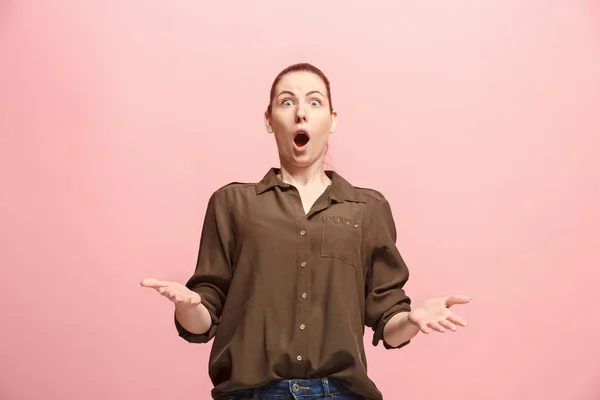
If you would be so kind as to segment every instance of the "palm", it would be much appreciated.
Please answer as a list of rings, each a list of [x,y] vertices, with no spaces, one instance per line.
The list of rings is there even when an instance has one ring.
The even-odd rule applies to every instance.
[[[466,304],[472,300],[467,296],[457,296],[434,298],[428,299],[424,301],[409,314],[409,319],[413,324],[417,325],[422,332],[429,333],[433,330],[444,333],[448,329],[455,332],[458,326],[466,327],[466,322],[451,311],[450,307],[457,304]]]
[[[140,286],[154,289],[164,296],[168,298],[175,303],[194,305],[194,306],[200,304],[200,298],[199,294],[189,289],[184,285],[177,282],[163,281],[151,278],[147,278],[140,282]]]

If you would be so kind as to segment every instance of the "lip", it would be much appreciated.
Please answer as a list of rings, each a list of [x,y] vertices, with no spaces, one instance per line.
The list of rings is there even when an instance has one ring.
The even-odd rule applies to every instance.
[[[300,151],[305,149],[310,141],[310,135],[306,130],[302,129],[298,129],[295,133],[294,136],[293,140],[292,140],[294,148],[295,148]],[[300,134],[305,134],[308,138],[308,140],[306,144],[302,145],[298,145],[295,140],[296,136]]]
[[[308,138],[310,141],[310,135],[307,130],[302,129],[300,129],[296,131],[294,135],[294,139],[298,134],[305,134]]]

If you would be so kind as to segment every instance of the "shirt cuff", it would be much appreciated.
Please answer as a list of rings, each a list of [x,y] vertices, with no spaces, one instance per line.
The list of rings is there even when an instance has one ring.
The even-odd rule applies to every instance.
[[[184,328],[181,324],[177,319],[174,312],[174,321],[176,329],[180,337],[187,341],[191,343],[206,343],[210,341],[216,334],[217,329],[218,325],[218,319],[214,312],[214,308],[209,304],[201,296],[201,302],[207,309],[211,317],[211,325],[207,332],[200,334],[193,333]]]
[[[373,336],[373,346],[377,346],[382,340],[384,348],[389,350],[394,349],[399,349],[405,346],[410,343],[410,340],[406,341],[402,343],[397,346],[392,346],[385,341],[383,333],[386,324],[397,314],[404,312],[410,312],[411,310],[410,304],[406,303],[395,304],[391,309],[386,312],[379,322]]]

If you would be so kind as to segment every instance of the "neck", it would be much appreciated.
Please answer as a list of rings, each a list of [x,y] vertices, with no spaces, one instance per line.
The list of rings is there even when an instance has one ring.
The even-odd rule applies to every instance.
[[[286,183],[297,187],[318,186],[328,186],[332,182],[325,173],[324,167],[322,162],[316,162],[309,166],[305,167],[298,167],[291,165],[286,165],[287,163],[282,162],[279,175],[281,180]]]

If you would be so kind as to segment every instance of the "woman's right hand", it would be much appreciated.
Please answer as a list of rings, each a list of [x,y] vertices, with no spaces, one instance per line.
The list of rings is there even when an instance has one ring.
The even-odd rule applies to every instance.
[[[146,278],[140,282],[140,286],[154,289],[162,295],[170,299],[174,304],[183,304],[193,306],[199,305],[201,299],[199,294],[191,290],[184,285],[176,282],[163,281],[152,278]]]

